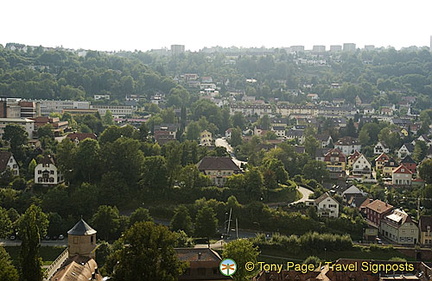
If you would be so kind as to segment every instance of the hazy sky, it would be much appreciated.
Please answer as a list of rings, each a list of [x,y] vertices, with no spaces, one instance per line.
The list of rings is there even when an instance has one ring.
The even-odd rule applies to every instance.
[[[286,47],[294,45],[305,45],[306,49],[311,49],[313,45],[340,45],[344,43],[356,43],[358,48],[367,45],[401,48],[414,45],[419,46],[429,46],[432,33],[432,0],[413,0],[409,1],[391,0],[276,0],[259,1],[249,0],[124,0],[120,1],[82,0],[67,1],[61,0],[4,0],[1,5],[0,44],[11,42],[52,47],[80,48],[98,50],[146,50],[168,47],[172,44],[182,44],[189,50],[198,50],[209,46],[268,47]]]

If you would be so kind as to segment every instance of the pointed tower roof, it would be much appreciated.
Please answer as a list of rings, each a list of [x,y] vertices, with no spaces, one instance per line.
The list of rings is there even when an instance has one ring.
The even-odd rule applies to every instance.
[[[98,232],[91,227],[82,219],[74,226],[74,227],[67,232],[70,235],[84,236],[91,235],[96,233]]]

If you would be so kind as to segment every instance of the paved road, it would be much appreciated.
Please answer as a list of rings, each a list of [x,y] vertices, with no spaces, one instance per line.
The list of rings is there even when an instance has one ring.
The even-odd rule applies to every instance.
[[[311,190],[301,186],[298,186],[297,189],[302,195],[302,198],[296,201],[291,203],[291,204],[302,203],[300,202],[305,202],[313,192]]]
[[[241,167],[242,164],[247,164],[247,162],[245,161],[238,160],[235,156],[233,152],[234,151],[230,144],[229,144],[225,138],[219,138],[215,140],[215,146],[220,147],[225,147],[228,152],[231,156],[234,163],[239,167]]]
[[[41,246],[67,246],[67,238],[66,238],[62,240],[42,240],[41,242]],[[0,239],[0,245],[3,246],[19,246],[21,245],[21,241],[19,240],[14,240]]]

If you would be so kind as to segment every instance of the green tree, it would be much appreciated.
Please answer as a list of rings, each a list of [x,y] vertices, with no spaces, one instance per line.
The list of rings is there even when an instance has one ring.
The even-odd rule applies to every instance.
[[[39,254],[40,240],[46,233],[49,221],[48,223],[47,215],[43,213],[40,207],[33,205],[31,205],[20,219],[19,228],[20,237],[22,240],[20,256],[21,266],[21,274],[22,280],[29,281],[43,281],[42,260]]]
[[[98,235],[102,240],[109,241],[114,240],[115,236],[118,232],[120,224],[120,217],[118,209],[114,206],[115,207],[104,205],[100,205],[96,213],[92,216],[91,222],[93,227],[98,230]]]
[[[321,161],[313,160],[309,160],[305,165],[303,169],[303,173],[305,178],[308,179],[314,179],[318,182],[321,183],[330,176],[325,163]]]
[[[80,161],[74,161],[74,166],[73,170],[76,171],[76,174],[79,180],[83,182],[96,182],[99,178],[101,174],[101,159],[100,152],[101,154],[99,143],[95,140],[87,138],[80,143],[77,150],[75,159]]]
[[[8,234],[12,231],[12,222],[8,215],[8,214],[7,210],[1,207],[0,208],[0,238],[6,238]]]
[[[252,168],[248,169],[244,175],[244,180],[246,191],[249,197],[249,199],[254,200],[258,200],[262,199],[264,189],[263,188],[263,184],[264,182],[262,174],[257,167],[250,167]]]
[[[230,140],[229,140],[232,147],[235,147],[241,144],[242,144],[242,132],[240,128],[238,127],[232,129],[231,136]]]
[[[305,140],[305,152],[309,155],[311,159],[315,159],[315,156],[317,148],[319,148],[319,141],[313,136],[307,136]]]
[[[19,277],[17,269],[13,266],[10,256],[6,251],[3,246],[0,246],[0,280],[5,281],[18,281]]]
[[[107,110],[104,115],[102,119],[102,123],[106,126],[109,126],[114,125],[114,118],[112,112],[109,110]]]
[[[421,162],[426,156],[428,147],[424,141],[419,141],[418,139],[415,144],[413,154],[413,159],[418,162]]]
[[[23,146],[28,143],[27,142],[28,138],[28,134],[22,126],[14,124],[10,124],[5,127],[2,139],[8,141],[10,145],[11,151],[14,156],[18,161],[23,160],[24,160],[25,155],[24,154],[24,150]]]
[[[170,281],[177,280],[179,276],[187,266],[179,260],[173,247],[176,240],[176,235],[168,230],[165,226],[155,224],[151,222],[138,222],[125,232],[120,241],[123,245],[121,249],[116,251],[110,258],[117,261],[114,270],[113,276],[114,280],[128,280],[145,281],[149,280]]]
[[[171,231],[176,231],[183,230],[186,234],[190,235],[192,234],[193,226],[191,217],[188,210],[184,205],[180,205],[175,209],[174,214],[174,215],[171,220],[170,227]]]
[[[208,239],[216,234],[218,221],[216,217],[216,214],[214,210],[209,206],[204,205],[198,212],[196,217],[195,226],[195,236],[200,237],[207,237]]]
[[[60,142],[57,146],[57,150],[56,157],[57,163],[59,170],[63,172],[66,180],[69,181],[73,180],[78,172],[76,165],[76,158],[77,148],[74,142],[69,139],[70,138],[66,138]]]
[[[223,254],[223,258],[227,258],[231,259],[235,261],[237,265],[237,272],[233,275],[233,279],[237,281],[243,281],[250,280],[251,277],[254,276],[255,272],[250,272],[245,269],[246,262],[251,262],[256,265],[258,254],[259,256],[259,251],[257,247],[255,247],[251,241],[246,239],[238,239],[240,240],[235,240],[227,244],[224,249]]]
[[[432,184],[432,159],[427,159],[423,161],[418,168],[419,174],[420,177],[428,184]]]
[[[131,215],[129,219],[129,224],[132,225],[136,223],[137,222],[153,221],[153,218],[152,218],[148,209],[141,207],[139,208],[137,208]]]
[[[201,130],[198,124],[199,123],[195,121],[191,121],[193,122],[190,122],[186,129],[186,138],[189,140],[194,141],[198,140],[200,134],[200,130]]]

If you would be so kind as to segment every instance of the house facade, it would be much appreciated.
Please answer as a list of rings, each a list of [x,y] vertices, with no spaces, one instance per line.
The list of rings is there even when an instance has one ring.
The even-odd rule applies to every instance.
[[[423,245],[425,245],[431,247],[432,245],[432,216],[421,216],[419,222],[419,226],[420,238],[419,242]]]
[[[356,158],[353,162],[352,167],[352,172],[353,176],[366,178],[368,179],[372,177],[372,171],[371,164],[363,154],[362,154]]]
[[[383,153],[389,153],[390,151],[389,147],[384,143],[382,142],[378,142],[374,147],[374,153],[375,155],[379,155]]]
[[[5,151],[0,151],[0,173],[4,173],[5,171],[9,169],[12,173],[14,175],[18,176],[19,174],[19,167],[17,162],[11,152]]]
[[[330,217],[337,218],[339,215],[339,202],[332,197],[330,195],[328,192],[326,192],[314,201],[314,205],[316,206],[318,216],[323,217]]]
[[[34,181],[36,184],[51,185],[56,185],[60,183],[64,182],[64,178],[63,174],[59,171],[55,164],[54,158],[50,155],[46,155],[43,159],[39,161],[38,165],[35,167],[34,176]]]
[[[410,186],[412,183],[412,177],[413,173],[407,168],[402,164],[399,166],[394,170],[393,169],[392,178],[392,184],[395,185]]]
[[[376,199],[364,207],[364,211],[366,216],[366,220],[372,223],[377,226],[379,226],[381,222],[381,220],[391,212],[393,208],[393,206],[387,203],[380,200]]]
[[[408,244],[413,245],[417,244],[419,235],[419,230],[417,226],[412,219],[406,212],[401,209],[395,209],[392,213],[384,217],[380,225],[380,233],[384,237],[393,241],[400,244]]]
[[[221,187],[226,183],[228,177],[232,176],[233,174],[237,174],[242,172],[240,168],[235,164],[231,158],[227,157],[215,157],[205,156],[197,165],[199,171],[210,177],[214,185]]]
[[[345,168],[346,170],[346,163],[347,159],[345,155],[340,149],[334,148],[335,149],[330,149],[324,156],[324,160],[322,160],[326,163],[327,169],[330,173],[330,177],[333,178],[337,178],[342,177],[346,175]]]
[[[206,130],[204,130],[204,131],[200,133],[200,145],[203,146],[212,146],[213,144],[213,140],[212,133]]]
[[[378,170],[382,171],[384,167],[384,164],[389,161],[390,157],[387,154],[383,153],[376,158],[375,159],[375,168],[378,172]]]
[[[408,155],[412,155],[412,154],[414,150],[414,145],[410,143],[406,143],[401,146],[401,148],[396,152],[400,160]]]
[[[337,148],[341,150],[345,155],[349,155],[354,152],[357,151],[361,151],[361,145],[358,141],[357,139],[348,136],[338,140],[335,144],[335,148]]]

